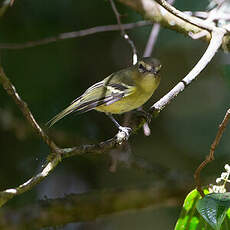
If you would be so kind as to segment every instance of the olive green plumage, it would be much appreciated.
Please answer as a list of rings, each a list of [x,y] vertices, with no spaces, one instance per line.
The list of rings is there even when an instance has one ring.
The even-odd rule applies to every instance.
[[[48,123],[49,127],[53,125],[58,121],[67,115],[73,112],[79,112],[83,113],[94,109],[98,111],[110,114],[121,114],[137,108],[141,106],[151,97],[155,90],[158,86],[160,82],[159,69],[160,71],[161,66],[158,60],[149,57],[147,58],[142,58],[137,64],[127,68],[114,73],[109,76],[103,80],[95,84],[89,88],[79,97],[72,102],[68,107],[51,119]]]

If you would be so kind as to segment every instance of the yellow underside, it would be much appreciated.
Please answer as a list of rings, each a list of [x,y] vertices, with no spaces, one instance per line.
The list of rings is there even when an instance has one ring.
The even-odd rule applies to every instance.
[[[146,82],[147,86],[144,87],[145,90],[142,89],[144,88],[140,88],[130,95],[121,99],[122,100],[117,101],[110,105],[104,105],[96,107],[95,110],[102,112],[115,114],[119,114],[127,112],[138,108],[144,104],[152,95],[157,87],[159,83],[154,80],[154,78],[151,78],[151,81],[149,78]]]
[[[95,108],[95,110],[102,112],[115,114],[119,114],[127,112],[135,109],[139,107],[145,103],[151,96],[152,95],[148,95],[148,97],[137,98],[135,94],[128,96],[127,97],[122,99],[119,101],[112,103],[114,104],[108,105],[103,105]]]

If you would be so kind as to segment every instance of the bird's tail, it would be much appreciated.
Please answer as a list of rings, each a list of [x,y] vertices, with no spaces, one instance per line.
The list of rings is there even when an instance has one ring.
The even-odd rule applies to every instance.
[[[49,127],[53,126],[56,122],[57,122],[66,116],[71,113],[75,110],[76,110],[79,104],[79,101],[77,101],[73,103],[61,112],[55,116],[45,124]]]
[[[81,96],[72,102],[70,106],[69,106],[61,112],[55,116],[49,121],[45,124],[49,127],[53,126],[54,124],[64,117],[73,112],[84,113],[94,109],[99,106],[104,104],[114,102],[120,99],[118,96],[118,98],[114,98],[114,96],[103,97],[99,99],[96,98],[96,99],[87,100],[83,97]]]

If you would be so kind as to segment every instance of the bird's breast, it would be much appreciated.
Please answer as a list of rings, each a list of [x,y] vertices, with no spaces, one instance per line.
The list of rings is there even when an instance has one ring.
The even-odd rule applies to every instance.
[[[152,74],[148,74],[140,80],[138,81],[140,82],[136,84],[139,86],[139,87],[141,91],[145,91],[147,93],[153,93],[156,89],[158,86],[160,82],[160,76],[155,76]]]
[[[124,113],[138,108],[144,104],[152,95],[157,87],[159,83],[157,83],[154,79],[156,78],[151,79],[147,81],[141,83],[143,84],[138,84],[138,86],[135,92],[128,96],[120,99],[120,100],[109,105],[102,105],[95,108],[95,110],[107,113],[118,114]]]

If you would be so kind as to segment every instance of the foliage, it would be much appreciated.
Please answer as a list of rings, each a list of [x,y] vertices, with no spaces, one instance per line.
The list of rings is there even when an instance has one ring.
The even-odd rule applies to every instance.
[[[179,218],[176,224],[175,230],[213,230],[211,229],[220,230],[228,230],[230,227],[230,208],[229,210],[230,202],[230,193],[213,193],[207,194],[208,193],[207,189],[205,192],[206,194],[203,199],[197,190],[195,189],[188,194],[184,202],[182,210]]]

